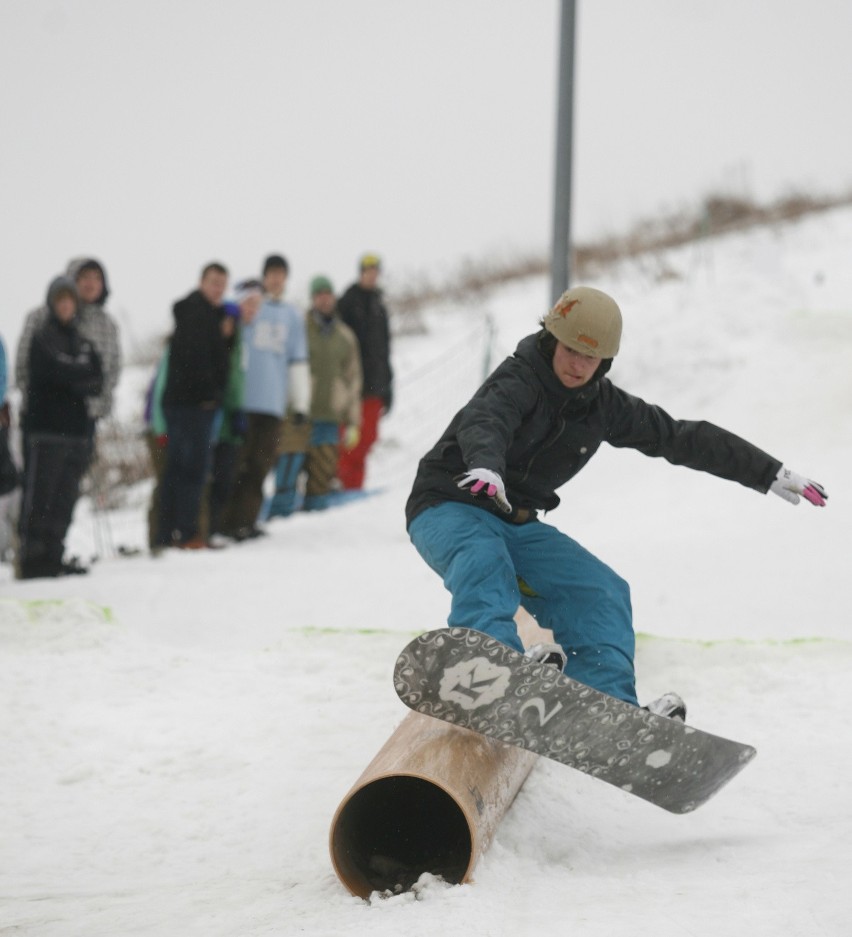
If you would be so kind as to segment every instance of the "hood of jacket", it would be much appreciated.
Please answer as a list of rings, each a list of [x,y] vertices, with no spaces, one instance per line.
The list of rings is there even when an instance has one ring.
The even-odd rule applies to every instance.
[[[89,257],[79,257],[71,260],[68,264],[66,270],[66,275],[73,278],[75,282],[81,273],[87,270],[95,270],[99,272],[101,276],[103,284],[103,288],[101,294],[94,302],[98,305],[103,305],[106,301],[110,292],[106,270],[103,266],[97,259]]]
[[[77,310],[79,313],[80,303],[75,281],[69,276],[61,275],[54,278],[51,282],[48,287],[46,298],[46,304],[51,317],[56,318],[55,299],[60,292],[70,292],[74,298]]]

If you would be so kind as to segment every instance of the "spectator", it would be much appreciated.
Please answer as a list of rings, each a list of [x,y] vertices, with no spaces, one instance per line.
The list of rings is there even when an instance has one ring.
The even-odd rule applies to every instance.
[[[367,456],[378,437],[378,424],[381,415],[391,412],[393,392],[393,377],[390,359],[390,335],[388,314],[381,291],[377,284],[381,266],[380,258],[373,254],[366,254],[361,257],[359,281],[350,286],[339,301],[338,308],[341,320],[352,329],[359,343],[363,377],[360,429],[360,438],[356,445],[341,452],[337,475],[344,490],[363,488]]]
[[[69,262],[66,273],[75,280],[79,301],[79,310],[75,318],[76,328],[81,336],[92,344],[100,359],[103,376],[102,388],[99,394],[87,398],[86,405],[89,421],[87,431],[90,459],[93,454],[97,421],[112,413],[114,391],[120,375],[121,359],[119,331],[115,319],[103,308],[110,293],[106,273],[102,264],[94,258],[78,258]],[[21,394],[23,412],[21,418],[22,429],[27,432],[26,407],[28,376],[29,351],[34,333],[48,318],[47,306],[41,306],[27,314],[17,349],[15,370],[16,382]]]
[[[167,344],[158,362],[146,394],[144,417],[146,430],[145,435],[154,481],[147,515],[149,548],[153,556],[157,555],[162,548],[158,541],[160,502],[160,492],[166,464],[166,453],[168,440],[166,420],[162,405],[162,398],[168,371],[169,350]]]
[[[0,497],[8,494],[16,488],[19,482],[18,470],[10,451],[9,440],[9,433],[11,421],[10,410],[6,397],[8,386],[7,361],[4,342],[0,339]],[[4,549],[0,549],[1,556]]]
[[[222,302],[228,284],[228,271],[222,264],[214,262],[204,266],[198,288],[173,306],[175,327],[171,337],[165,384],[162,399],[167,431],[166,463],[160,488],[160,506],[157,542],[158,546],[176,546],[183,549],[201,549],[206,545],[198,532],[199,507],[210,461],[214,422],[222,402],[228,375],[228,351],[222,324],[223,315]]]
[[[81,334],[76,323],[80,303],[74,280],[59,276],[48,289],[45,320],[28,336],[26,413],[27,419],[25,474],[19,526],[18,574],[20,578],[52,577],[88,571],[74,562],[63,562],[64,542],[79,493],[79,485],[89,457],[90,423],[87,400],[102,393],[103,378],[100,360],[93,343]]]
[[[251,279],[239,284],[236,291],[236,302],[226,304],[235,324],[234,334],[230,342],[229,374],[223,402],[221,425],[213,453],[213,464],[207,502],[208,507],[207,534],[208,546],[219,547],[224,546],[222,520],[233,486],[241,448],[244,442],[247,424],[244,407],[245,395],[245,376],[243,364],[243,331],[257,317],[263,298],[263,289],[259,280]]]
[[[288,516],[296,507],[298,477],[304,464],[306,483],[303,506],[304,510],[321,510],[328,506],[331,484],[337,473],[340,429],[343,425],[344,444],[351,448],[358,442],[361,407],[360,400],[362,381],[359,349],[354,333],[336,316],[336,301],[331,282],[326,276],[316,276],[310,286],[312,304],[306,318],[311,377],[310,435],[306,453],[281,455],[276,475],[276,493],[270,506],[270,516]]]
[[[0,406],[6,403],[6,397],[8,389],[8,372],[5,345],[0,337]]]
[[[306,334],[303,317],[297,308],[283,300],[290,267],[281,255],[271,255],[265,259],[262,279],[265,299],[255,320],[244,327],[242,336],[245,367],[245,392],[246,432],[233,489],[224,513],[223,532],[237,542],[261,535],[257,522],[263,499],[263,482],[273,465],[279,450],[284,416],[290,406],[295,424],[304,423],[310,404],[310,382]]]

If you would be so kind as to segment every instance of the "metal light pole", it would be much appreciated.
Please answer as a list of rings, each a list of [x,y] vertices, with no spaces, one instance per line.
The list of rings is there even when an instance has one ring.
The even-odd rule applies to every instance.
[[[571,195],[573,133],[573,91],[575,35],[575,0],[562,0],[556,141],[554,212],[551,266],[551,301],[555,302],[570,284],[570,245]]]

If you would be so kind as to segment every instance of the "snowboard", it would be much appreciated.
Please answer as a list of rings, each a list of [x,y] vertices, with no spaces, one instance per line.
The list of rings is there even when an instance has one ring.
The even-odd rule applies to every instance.
[[[659,716],[605,694],[565,676],[554,667],[537,663],[481,632],[455,627],[428,632],[411,641],[398,657],[394,672],[395,690],[408,708],[558,761],[608,783],[671,812],[681,814],[697,809],[737,774],[757,753],[753,747],[699,730],[680,721]]]

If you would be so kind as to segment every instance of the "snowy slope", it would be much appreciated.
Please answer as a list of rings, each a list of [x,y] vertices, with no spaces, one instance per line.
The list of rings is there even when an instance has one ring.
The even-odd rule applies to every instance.
[[[641,698],[675,687],[688,698],[694,724],[756,744],[758,760],[716,798],[692,816],[674,817],[556,764],[537,764],[468,886],[424,880],[418,893],[366,902],[348,896],[333,874],[327,851],[328,825],[341,798],[405,714],[390,685],[392,662],[408,635],[444,623],[449,598],[407,541],[401,512],[417,459],[479,382],[486,355],[485,312],[496,326],[497,362],[533,326],[546,307],[547,284],[537,280],[505,288],[482,308],[432,312],[429,335],[396,342],[397,402],[370,470],[377,496],[319,515],[272,522],[266,539],[212,554],[102,559],[89,577],[19,584],[0,566],[0,933],[50,937],[138,935],[340,935],[525,934],[544,927],[591,937],[847,935],[852,828],[846,790],[851,762],[844,716],[852,706],[848,613],[852,592],[846,565],[852,513],[843,492],[852,454],[852,268],[852,213],[847,209],[762,233],[737,235],[628,264],[593,283],[613,292],[626,312],[625,339],[612,379],[679,417],[713,420],[745,436],[829,488],[829,507],[821,512],[626,452],[604,451],[562,493],[564,502],[549,518],[625,574],[633,588]],[[114,544],[143,545],[144,490],[136,505],[108,520]],[[74,550],[88,555],[105,530],[80,504],[71,537]]]

